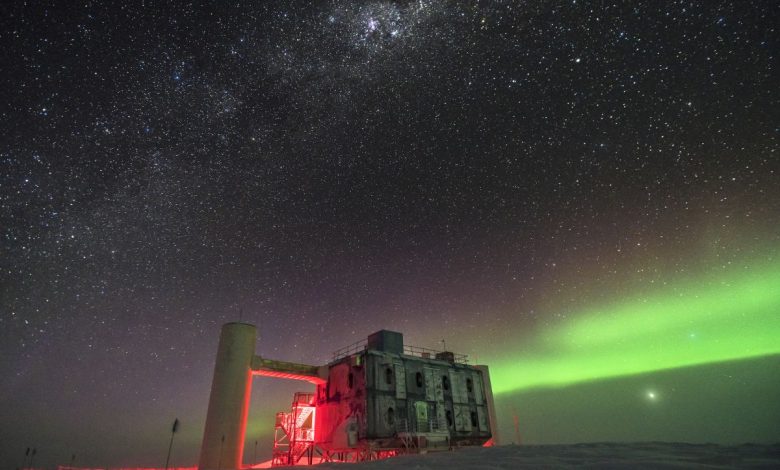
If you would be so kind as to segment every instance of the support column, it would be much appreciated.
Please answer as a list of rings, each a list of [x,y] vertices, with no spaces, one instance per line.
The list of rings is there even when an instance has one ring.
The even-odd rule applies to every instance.
[[[489,369],[487,365],[476,365],[475,368],[481,371],[485,390],[487,406],[488,410],[489,422],[492,437],[493,445],[499,445],[500,443],[496,409],[492,390],[492,386],[489,373]]]
[[[257,331],[254,325],[239,323],[227,323],[222,327],[212,384],[198,470],[235,470],[241,468],[252,380],[251,363],[254,356]]]

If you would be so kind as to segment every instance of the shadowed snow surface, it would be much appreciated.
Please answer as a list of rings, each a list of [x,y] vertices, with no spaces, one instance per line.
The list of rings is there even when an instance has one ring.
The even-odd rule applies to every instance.
[[[526,446],[513,445],[490,448],[468,448],[455,451],[423,455],[409,455],[378,461],[355,464],[326,463],[315,467],[319,469],[418,469],[422,470],[457,469],[575,468],[751,468],[780,469],[780,444],[768,445],[747,444],[734,446],[726,446],[709,444],[659,443],[593,443],[589,444]]]

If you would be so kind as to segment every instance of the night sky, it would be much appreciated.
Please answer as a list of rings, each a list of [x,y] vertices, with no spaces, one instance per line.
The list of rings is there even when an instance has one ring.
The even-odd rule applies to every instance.
[[[220,326],[239,319],[259,325],[258,353],[271,358],[323,365],[335,350],[382,328],[404,332],[407,344],[455,350],[491,367],[506,443],[516,440],[512,415],[517,415],[523,443],[654,440],[728,443],[780,441],[780,85],[777,67],[779,6],[776,1],[421,1],[307,2],[293,0],[196,5],[182,2],[2,2],[0,19],[0,467],[19,467],[27,447],[36,447],[39,464],[112,465],[129,464],[163,466],[173,417],[182,421],[174,446],[174,464],[196,464]],[[288,408],[294,391],[310,389],[307,383],[256,378],[244,460],[270,455],[274,413]]]

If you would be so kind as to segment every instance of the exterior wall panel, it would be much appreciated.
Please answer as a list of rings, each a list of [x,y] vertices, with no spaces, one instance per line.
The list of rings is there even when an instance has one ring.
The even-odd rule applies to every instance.
[[[477,406],[478,420],[478,428],[480,432],[485,432],[489,431],[488,416],[487,412],[486,407],[482,406]]]
[[[472,372],[471,376],[473,381],[475,403],[478,405],[482,405],[484,402],[484,392],[483,385],[480,373],[476,372]]]
[[[452,397],[454,403],[468,403],[468,393],[466,387],[465,375],[463,372],[452,369],[450,372],[450,379],[452,390]]]
[[[407,388],[406,381],[406,374],[405,367],[402,361],[396,360],[393,365],[394,367],[394,374],[395,380],[396,398],[400,400],[405,400],[407,396],[406,392]]]
[[[432,402],[436,401],[437,396],[436,389],[436,385],[441,383],[436,370],[430,367],[424,367],[424,378],[425,394],[426,400]]]

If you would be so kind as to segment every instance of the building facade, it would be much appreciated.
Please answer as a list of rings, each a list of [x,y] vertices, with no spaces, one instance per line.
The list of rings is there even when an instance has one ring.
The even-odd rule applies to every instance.
[[[338,354],[328,368],[326,383],[317,386],[316,395],[317,419],[316,429],[317,445],[323,448],[349,448],[367,442],[377,448],[397,448],[410,445],[427,448],[486,444],[493,436],[491,424],[492,396],[490,392],[487,368],[468,365],[465,356],[404,346],[401,333],[383,330],[370,335],[364,346]]]

